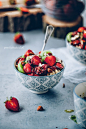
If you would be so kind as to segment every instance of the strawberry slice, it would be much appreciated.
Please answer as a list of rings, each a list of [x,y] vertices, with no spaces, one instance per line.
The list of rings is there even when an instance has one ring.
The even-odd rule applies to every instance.
[[[31,63],[34,65],[39,65],[40,62],[41,64],[41,61],[39,57],[37,56],[35,56],[31,58]]]
[[[14,42],[18,44],[24,44],[25,42],[22,34],[18,33],[16,33],[16,35],[14,37]]]
[[[33,51],[29,49],[28,49],[25,54],[24,56],[26,57],[32,55],[34,55]]]
[[[56,57],[54,56],[47,56],[44,61],[50,66],[53,66],[56,62]]]
[[[73,46],[79,45],[80,43],[80,41],[79,40],[75,40],[71,43],[73,43]]]
[[[86,31],[86,27],[80,27],[78,28],[78,32],[80,32],[80,33],[84,31],[85,29]]]
[[[5,102],[5,106],[8,110],[15,111],[15,112],[19,111],[19,104],[18,100],[14,97],[10,97],[10,100],[6,100]]]
[[[25,64],[23,68],[24,72],[28,74],[31,73],[31,67],[29,63]]]
[[[56,66],[58,69],[63,69],[64,68],[62,64],[58,62],[57,61]]]

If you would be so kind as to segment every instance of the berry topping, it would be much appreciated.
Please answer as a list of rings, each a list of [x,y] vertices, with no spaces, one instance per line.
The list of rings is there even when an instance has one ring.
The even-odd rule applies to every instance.
[[[25,64],[23,68],[24,72],[28,74],[29,73],[31,73],[31,67],[29,63],[28,63],[26,64]]]
[[[80,41],[79,40],[75,40],[74,42],[73,40],[73,45],[75,46],[80,44]]]
[[[57,64],[56,62],[56,67],[59,69],[63,69],[63,65],[62,64],[58,62]]]
[[[35,55],[35,57],[34,55],[31,59],[31,63],[34,65],[40,65],[38,64],[42,62],[41,61],[39,57]]]
[[[27,57],[27,56],[34,55],[33,51],[29,49],[30,50],[27,50],[24,56]]]
[[[56,57],[54,56],[47,56],[44,61],[50,66],[53,66],[56,62]]]
[[[79,29],[78,27],[78,32],[80,32],[80,33],[84,31],[85,29],[86,31],[86,27],[80,27]]]

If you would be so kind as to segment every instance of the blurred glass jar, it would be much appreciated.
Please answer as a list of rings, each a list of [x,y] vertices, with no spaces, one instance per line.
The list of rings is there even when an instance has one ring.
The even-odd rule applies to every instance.
[[[57,19],[65,21],[75,21],[73,20],[77,19],[77,17],[81,14],[85,7],[84,2],[77,0],[41,0],[43,6],[42,7],[43,10],[45,14],[56,19]]]

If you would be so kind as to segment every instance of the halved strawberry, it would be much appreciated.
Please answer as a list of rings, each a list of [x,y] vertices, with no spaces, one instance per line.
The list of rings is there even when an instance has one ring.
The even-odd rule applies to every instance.
[[[14,111],[16,111],[14,112],[19,111],[19,104],[18,100],[14,97],[10,97],[10,100],[6,100],[5,103],[5,107],[9,110]]]
[[[31,67],[29,63],[25,64],[23,68],[24,72],[28,74],[31,73]]]
[[[50,66],[53,66],[56,62],[56,57],[54,56],[47,56],[44,61]]]
[[[58,62],[57,61],[56,66],[58,69],[63,69],[64,68],[62,64]]]
[[[86,27],[80,27],[78,28],[78,32],[80,32],[80,33],[84,31],[85,29],[86,31]]]
[[[25,42],[22,34],[18,33],[16,33],[16,35],[14,37],[14,42],[20,44],[24,44]]]
[[[31,63],[34,65],[40,65],[38,64],[42,62],[41,61],[39,57],[35,55],[35,57],[34,55],[31,59]]]
[[[33,51],[29,49],[29,51],[28,49],[24,55],[26,57],[32,55],[34,55]]]

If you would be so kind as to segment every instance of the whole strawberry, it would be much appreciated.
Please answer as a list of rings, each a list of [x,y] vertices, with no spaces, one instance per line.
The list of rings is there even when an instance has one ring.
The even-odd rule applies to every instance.
[[[16,33],[16,35],[14,37],[14,42],[18,44],[24,44],[25,42],[22,34],[20,33]]]
[[[16,112],[19,111],[19,104],[18,100],[14,97],[10,97],[10,100],[6,100],[5,103],[5,107],[9,110]]]

